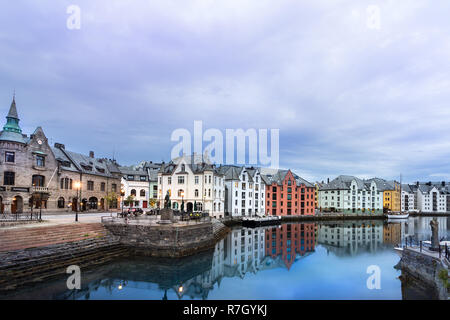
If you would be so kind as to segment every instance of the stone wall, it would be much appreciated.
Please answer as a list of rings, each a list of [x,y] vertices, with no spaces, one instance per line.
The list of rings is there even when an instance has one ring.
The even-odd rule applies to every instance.
[[[213,231],[213,223],[208,222],[189,225],[139,225],[120,223],[106,223],[105,226],[112,234],[119,237],[121,244],[127,246],[133,254],[138,255],[166,257],[178,257],[191,255],[205,250],[213,248],[219,237],[227,233],[228,227],[217,221]],[[221,226],[216,226],[218,222]]]
[[[418,280],[423,282],[427,285],[431,287],[435,288],[437,295],[439,299],[446,300],[448,296],[447,290],[442,282],[438,277],[440,270],[445,269],[445,267],[440,260],[429,255],[405,248],[403,252],[400,264],[402,271],[406,271],[407,273],[411,275]]]

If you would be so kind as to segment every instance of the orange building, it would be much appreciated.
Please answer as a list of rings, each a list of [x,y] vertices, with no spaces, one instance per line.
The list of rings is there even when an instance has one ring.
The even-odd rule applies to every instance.
[[[281,216],[296,215],[315,215],[315,189],[314,185],[296,175],[289,170],[278,170],[272,174],[266,174],[262,175],[262,178],[266,184],[266,215],[277,215]]]
[[[274,260],[279,254],[289,270],[298,254],[302,256],[309,252],[313,252],[315,248],[315,223],[310,223],[308,224],[285,224],[280,227],[282,228],[273,228],[267,229],[265,233],[266,239],[266,256],[270,256]]]

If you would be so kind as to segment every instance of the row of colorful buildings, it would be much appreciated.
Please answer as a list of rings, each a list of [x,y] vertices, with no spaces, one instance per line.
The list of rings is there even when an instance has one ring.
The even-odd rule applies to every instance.
[[[388,181],[380,178],[366,179],[342,175],[327,183],[311,183],[290,170],[230,165],[216,165],[211,163],[206,155],[184,155],[170,161],[157,163],[145,161],[133,166],[121,166],[113,159],[95,157],[93,150],[86,155],[68,150],[63,143],[55,143],[52,147],[40,126],[30,136],[21,132],[15,99],[13,99],[3,129],[0,133],[0,213],[16,213],[32,211],[103,211],[133,207],[138,207],[147,210],[162,207],[165,195],[169,192],[173,209],[194,212],[206,212],[215,217],[248,217],[270,215],[282,216],[299,215],[313,215],[318,211],[337,211],[347,213],[359,212],[380,213],[389,211],[450,212],[450,188],[448,183],[417,183],[413,185],[401,185],[395,181]]]

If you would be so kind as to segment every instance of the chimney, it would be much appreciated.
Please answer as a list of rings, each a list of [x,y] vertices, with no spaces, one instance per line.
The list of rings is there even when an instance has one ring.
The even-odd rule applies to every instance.
[[[419,181],[417,181],[416,184],[417,188],[419,185]]]
[[[327,178],[327,184],[331,183],[330,182],[330,180],[331,179]]]
[[[442,181],[442,187],[445,187],[445,181]]]
[[[89,156],[90,158],[94,158],[94,151],[89,151]]]
[[[65,150],[65,145],[60,143],[55,143],[54,146],[56,148]]]

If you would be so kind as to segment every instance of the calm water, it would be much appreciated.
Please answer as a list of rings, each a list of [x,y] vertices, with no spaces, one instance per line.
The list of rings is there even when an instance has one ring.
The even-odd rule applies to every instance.
[[[399,299],[432,298],[432,292],[413,283],[400,280],[401,271],[394,269],[400,258],[393,250],[394,245],[403,241],[407,236],[417,240],[429,240],[431,233],[429,226],[430,218],[410,218],[407,222],[386,224],[381,221],[285,224],[278,227],[254,228],[236,228],[224,239],[217,243],[213,251],[182,259],[165,259],[141,258],[122,260],[91,270],[82,270],[82,290],[70,291],[66,289],[66,278],[45,283],[15,293],[7,298],[70,299],[227,299]],[[370,290],[367,286],[367,267],[377,265],[381,272],[381,288]],[[440,237],[449,239],[450,219],[439,218]]]

